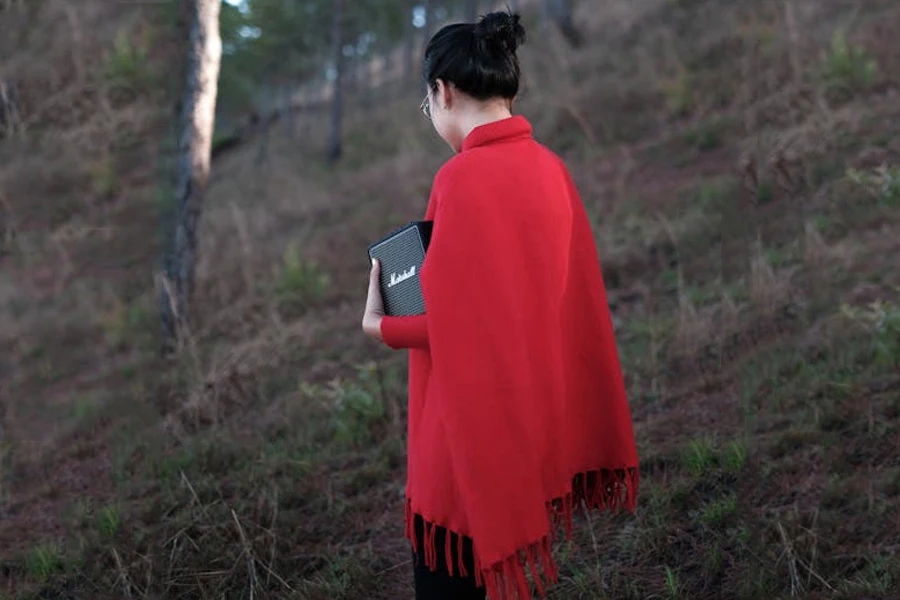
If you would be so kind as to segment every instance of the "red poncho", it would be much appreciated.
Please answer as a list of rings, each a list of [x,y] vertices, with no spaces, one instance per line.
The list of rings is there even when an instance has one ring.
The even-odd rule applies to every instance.
[[[473,539],[477,580],[484,583],[492,600],[532,598],[526,568],[539,594],[559,577],[550,549],[555,525],[562,523],[570,535],[572,510],[584,500],[590,508],[634,510],[638,481],[638,460],[629,410],[595,240],[574,183],[560,159],[532,138],[532,128],[524,117],[516,116],[476,128],[467,137],[461,150],[437,173],[425,218],[434,220],[433,236],[420,274],[427,315],[383,318],[383,341],[393,348],[409,348],[409,401],[406,535],[414,545],[413,519],[418,514],[425,522],[425,561],[434,569],[439,551],[445,553],[450,569],[464,576],[458,535]],[[435,525],[453,532],[444,548],[433,548]]]

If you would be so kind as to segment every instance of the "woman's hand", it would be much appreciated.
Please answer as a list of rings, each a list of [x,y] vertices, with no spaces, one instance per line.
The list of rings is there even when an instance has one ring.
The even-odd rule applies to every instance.
[[[370,275],[367,300],[362,322],[362,327],[365,334],[377,340],[382,341],[381,328],[381,324],[384,313],[384,309],[383,300],[380,287],[380,262],[377,260],[373,260]]]

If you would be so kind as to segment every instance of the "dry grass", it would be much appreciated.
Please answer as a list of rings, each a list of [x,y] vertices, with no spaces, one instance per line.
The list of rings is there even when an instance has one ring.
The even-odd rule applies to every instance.
[[[11,349],[0,364],[0,589],[17,598],[65,594],[93,598],[150,597],[409,598],[409,554],[402,540],[404,358],[363,339],[357,328],[368,264],[359,249],[386,229],[424,210],[432,174],[448,153],[415,112],[417,96],[405,88],[368,107],[351,98],[345,163],[332,169],[322,161],[326,122],[304,114],[225,155],[215,164],[202,229],[196,318],[175,362],[156,357],[157,170],[165,94],[133,95],[121,79],[159,76],[171,47],[141,37],[161,17],[152,9],[89,1],[80,12],[59,1],[3,10],[0,72],[24,83],[25,136],[0,142],[0,344]],[[534,34],[522,52],[528,79],[520,105],[545,143],[566,154],[595,225],[631,396],[642,460],[643,499],[637,517],[585,518],[574,547],[558,548],[564,577],[553,598],[889,598],[900,578],[897,502],[900,498],[897,307],[900,214],[886,197],[846,176],[848,166],[876,177],[879,164],[900,165],[897,44],[880,23],[899,17],[891,2],[870,2],[863,12],[840,0],[726,4],[704,17],[704,0],[620,0],[598,9],[583,1],[577,9],[590,43],[572,53],[556,33]],[[877,63],[871,82],[846,76],[845,62]],[[857,52],[838,53],[830,42],[841,25]],[[43,27],[16,28],[28,18]],[[115,42],[122,31],[135,43]]]

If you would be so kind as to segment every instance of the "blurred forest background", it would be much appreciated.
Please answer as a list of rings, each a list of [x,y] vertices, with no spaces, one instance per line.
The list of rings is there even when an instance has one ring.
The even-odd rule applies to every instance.
[[[411,565],[401,529],[405,455],[405,357],[364,338],[359,327],[368,274],[366,244],[423,213],[434,171],[451,155],[419,110],[421,50],[430,33],[443,24],[504,6],[483,0],[230,0],[220,6],[221,58],[208,185],[203,195],[190,316],[172,352],[165,353],[160,311],[164,257],[171,247],[179,190],[178,138],[192,28],[188,1],[0,0],[0,598],[195,598],[394,599],[411,597]],[[532,120],[536,135],[569,163],[593,221],[630,394],[641,458],[642,486],[637,515],[582,518],[574,547],[562,543],[556,599],[900,598],[900,69],[900,4],[891,0],[518,0],[530,40],[520,50],[525,79],[516,110]]]

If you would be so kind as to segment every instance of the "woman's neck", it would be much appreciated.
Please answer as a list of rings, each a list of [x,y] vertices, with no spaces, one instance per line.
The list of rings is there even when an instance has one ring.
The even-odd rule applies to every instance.
[[[476,128],[493,122],[509,118],[512,116],[510,109],[506,106],[494,104],[484,107],[467,115],[461,120],[463,140]]]

